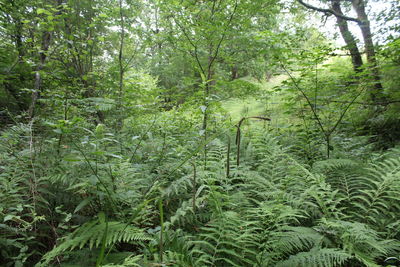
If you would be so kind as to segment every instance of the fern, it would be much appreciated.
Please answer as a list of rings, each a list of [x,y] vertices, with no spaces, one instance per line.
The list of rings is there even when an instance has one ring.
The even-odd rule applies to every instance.
[[[326,182],[332,186],[332,188],[338,190],[338,196],[343,199],[342,206],[346,213],[350,213],[352,209],[352,205],[353,197],[361,190],[365,188],[362,177],[365,173],[362,165],[352,160],[344,159],[331,159],[317,162],[313,165],[313,171],[319,173],[323,173],[326,177]]]
[[[168,187],[164,190],[164,193],[165,197],[171,198],[171,197],[186,193],[191,191],[194,185],[193,184],[193,174],[189,174],[189,175],[182,176],[182,177],[170,183]]]
[[[140,255],[136,256],[130,256],[124,259],[124,262],[121,264],[112,264],[100,265],[103,267],[141,267],[140,261],[142,260],[142,256]]]
[[[395,240],[386,240],[380,237],[379,233],[372,229],[367,224],[356,222],[350,222],[338,220],[323,220],[319,227],[319,231],[324,232],[330,235],[334,243],[340,244],[346,252],[354,256],[355,259],[368,266],[375,266],[377,261],[378,260],[395,255],[399,252],[400,246],[400,242]]]
[[[192,236],[188,233],[187,233],[180,229],[175,230],[177,231],[167,231],[165,237],[165,241],[166,251],[164,251],[164,255],[163,263],[168,266],[196,266],[195,263],[196,259],[192,255],[192,251],[193,247],[191,243]],[[161,262],[158,254],[154,254],[154,262]]]
[[[116,221],[107,222],[100,222],[100,220],[95,220],[90,222],[86,223],[81,226],[71,234],[63,239],[60,244],[44,255],[41,262],[37,266],[46,266],[54,257],[61,255],[64,251],[71,250],[78,248],[81,249],[86,246],[90,248],[97,247],[101,245],[105,230],[107,232],[105,244],[107,246],[120,242],[143,241],[147,241],[152,240],[150,236],[146,234],[140,229],[134,226],[128,225],[124,223]]]
[[[203,196],[201,197],[196,197],[195,206],[197,210],[196,215],[194,212],[193,207],[193,203],[192,199],[187,200],[182,202],[182,203],[170,217],[169,221],[165,223],[165,227],[168,228],[175,226],[179,226],[184,227],[190,225],[194,225],[198,222],[196,222],[196,218],[199,217],[201,210],[200,209],[205,202],[206,202],[207,196]]]
[[[193,257],[197,259],[195,266],[246,266],[254,264],[255,257],[256,253],[254,249],[254,237],[252,231],[253,227],[240,219],[239,214],[232,212],[224,212],[219,216],[205,226],[201,228],[200,239],[191,242],[194,246],[191,252]]]
[[[338,249],[328,248],[316,248],[306,252],[301,252],[297,254],[290,256],[289,259],[279,262],[275,265],[278,267],[326,267],[343,266],[345,261],[351,258],[351,255],[345,252]]]
[[[108,111],[113,109],[116,105],[115,99],[96,97],[92,97],[90,98],[86,98],[84,101],[94,106],[96,110],[103,111]]]
[[[284,226],[280,231],[276,232],[271,235],[272,239],[270,242],[273,243],[273,251],[277,251],[285,255],[290,255],[299,251],[306,251],[312,248],[320,245],[324,240],[324,236],[315,230],[311,228],[305,227],[294,227]]]
[[[400,211],[400,205],[398,204],[400,199],[400,159],[396,151],[390,151],[387,155],[380,158],[380,162],[367,165],[363,165],[347,159],[332,159],[324,161],[316,162],[313,167],[313,171],[322,173],[326,176],[326,180],[334,189],[338,190],[338,196],[343,200],[340,205],[346,215],[363,222],[366,218],[371,225],[381,231],[385,230],[386,226],[396,221],[398,217],[394,214]]]
[[[365,186],[365,189],[359,191],[352,199],[355,207],[361,211],[354,215],[358,218],[364,220],[367,218],[367,220],[376,225],[381,230],[383,230],[387,224],[395,221],[398,219],[396,215],[400,210],[400,157],[396,156],[397,157],[390,157],[377,164],[373,164],[367,168],[368,174],[364,176],[362,184]]]
[[[398,256],[400,247],[397,215],[400,210],[399,159],[397,151],[393,151],[380,157],[372,164],[345,159],[333,159],[315,162],[311,167],[298,160],[273,137],[262,130],[252,129],[251,138],[244,139],[241,149],[242,160],[239,167],[234,164],[234,152],[231,159],[230,175],[226,176],[227,146],[222,140],[216,139],[208,145],[207,159],[191,159],[196,166],[196,184],[193,178],[193,166],[185,162],[170,175],[171,166],[175,167],[174,161],[190,152],[178,139],[179,131],[175,126],[164,131],[163,126],[158,124],[159,137],[155,130],[141,144],[131,162],[106,156],[103,152],[116,150],[112,143],[99,143],[103,148],[101,154],[97,145],[90,147],[89,136],[82,148],[88,157],[88,161],[96,167],[96,172],[112,190],[116,220],[107,223],[96,220],[80,225],[72,234],[64,234],[78,222],[73,214],[79,211],[79,215],[92,216],[96,207],[109,205],[88,164],[73,151],[56,164],[48,163],[52,168],[41,168],[37,181],[42,190],[48,190],[49,204],[57,206],[63,205],[62,214],[68,214],[72,219],[62,225],[59,218],[54,218],[54,225],[59,227],[57,234],[64,235],[59,244],[44,256],[38,266],[47,266],[56,256],[73,255],[84,248],[95,255],[105,236],[105,246],[112,247],[118,243],[146,243],[144,250],[135,250],[135,256],[130,257],[118,266],[168,265],[174,266],[375,266],[382,263],[387,258]],[[0,226],[6,234],[0,243],[14,247],[21,245],[20,237],[30,237],[28,230],[42,218],[32,211],[31,224],[17,223],[18,215],[32,209],[31,200],[24,197],[30,188],[29,173],[24,165],[29,166],[29,150],[17,155],[22,161],[17,167],[12,165],[16,158],[10,157],[0,169],[1,201],[4,208],[0,212],[0,220],[6,220],[5,226]],[[132,207],[145,198],[159,198],[164,198],[164,226],[163,239],[159,239],[157,210],[151,207],[142,210],[135,216]],[[124,224],[118,218],[135,218],[142,228]],[[170,132],[176,151],[170,150],[169,144],[164,146],[163,140],[168,143]],[[39,156],[35,166],[39,166],[45,160]],[[7,150],[6,145],[0,143],[0,150]],[[22,202],[23,212],[16,211]],[[23,234],[16,234],[17,230],[24,230]]]
[[[0,133],[0,245],[1,257],[0,264],[5,266],[18,265],[28,265],[31,257],[40,257],[41,252],[39,248],[44,247],[48,237],[46,218],[42,212],[48,208],[48,200],[44,197],[52,195],[46,188],[48,185],[45,179],[41,176],[41,170],[40,165],[33,159],[41,155],[33,149],[34,143],[30,144],[30,136],[33,130],[32,125],[18,124]],[[43,232],[39,234],[36,228],[41,228]]]
[[[321,172],[334,170],[348,168],[346,169],[351,169],[359,167],[359,163],[349,159],[327,159],[329,160],[318,161],[313,164],[313,171],[317,172]]]

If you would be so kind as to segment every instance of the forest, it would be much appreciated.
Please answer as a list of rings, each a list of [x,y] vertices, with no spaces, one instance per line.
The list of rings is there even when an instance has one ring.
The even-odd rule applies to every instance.
[[[291,267],[353,267],[400,266],[400,2],[396,0],[0,0],[0,266],[9,267],[98,267],[171,266],[194,267],[264,266]]]

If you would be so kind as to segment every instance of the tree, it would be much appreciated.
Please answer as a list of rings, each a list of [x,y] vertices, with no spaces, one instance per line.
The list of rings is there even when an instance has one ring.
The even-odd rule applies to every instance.
[[[203,89],[203,120],[202,129],[206,132],[210,101],[215,91],[215,82],[222,77],[218,72],[223,66],[230,69],[232,75],[228,79],[237,77],[238,62],[248,62],[250,57],[255,57],[251,53],[266,44],[265,40],[256,42],[257,31],[266,31],[273,23],[271,18],[279,11],[277,1],[255,1],[237,0],[221,1],[216,0],[212,1],[183,1],[181,5],[171,2],[160,1],[160,8],[164,17],[169,20],[170,37],[176,50],[184,52],[189,56],[197,74],[197,86]],[[241,53],[246,53],[247,57],[242,57]]]
[[[340,0],[331,0],[327,1],[331,4],[331,8],[322,8],[311,5],[301,0],[296,0],[302,5],[309,9],[321,12],[327,15],[333,15],[336,17],[338,26],[352,58],[353,66],[355,70],[359,69],[362,62],[361,57],[354,38],[350,32],[347,25],[347,21],[356,22],[361,30],[364,42],[365,53],[367,54],[368,67],[373,78],[374,84],[370,92],[370,97],[373,102],[378,102],[383,98],[382,95],[383,88],[380,80],[378,64],[377,63],[370,25],[370,22],[365,10],[366,6],[364,0],[351,0],[352,7],[357,12],[357,18],[355,18],[344,15],[341,9],[341,4]]]
[[[340,16],[336,16],[337,24],[337,25],[346,44],[346,48],[349,50],[352,61],[353,67],[356,72],[360,72],[361,71],[361,67],[363,64],[362,58],[358,48],[357,43],[355,38],[349,29],[348,25],[347,20],[342,17],[344,15],[341,9],[340,2],[340,0],[332,0],[331,7],[333,11],[337,14],[342,15]]]
[[[361,30],[364,42],[365,51],[367,58],[368,63],[369,63],[373,78],[375,81],[374,85],[375,89],[371,94],[372,99],[375,103],[381,97],[381,93],[383,89],[380,79],[379,74],[379,70],[376,57],[375,51],[375,47],[373,42],[371,29],[370,25],[370,21],[366,12],[366,4],[364,0],[352,0],[351,2],[354,10],[356,11],[358,19],[358,25]]]
[[[3,3],[0,9],[1,33],[0,39],[1,43],[0,47],[1,51],[0,76],[0,83],[2,89],[8,97],[7,103],[4,103],[1,112],[7,113],[5,109],[9,111],[18,113],[26,111],[29,105],[29,94],[21,89],[22,88],[30,88],[32,84],[31,73],[33,65],[28,62],[32,41],[29,35],[29,28],[28,24],[32,19],[33,15],[26,6],[29,4],[25,1],[8,1]]]

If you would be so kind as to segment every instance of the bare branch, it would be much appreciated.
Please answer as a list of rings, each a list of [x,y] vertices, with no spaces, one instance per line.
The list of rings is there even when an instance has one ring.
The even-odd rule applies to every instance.
[[[351,17],[346,16],[338,13],[331,9],[319,8],[304,2],[303,0],[297,0],[300,4],[309,9],[313,10],[327,14],[331,14],[335,16],[343,19],[348,21],[352,21],[357,23],[360,24],[361,22],[359,19]]]

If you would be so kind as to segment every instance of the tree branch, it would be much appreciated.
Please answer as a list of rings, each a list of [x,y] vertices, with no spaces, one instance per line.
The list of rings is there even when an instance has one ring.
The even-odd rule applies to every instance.
[[[287,70],[285,66],[281,63],[281,65],[282,69],[286,72],[296,89],[302,94],[310,108],[316,121],[322,132],[327,137],[329,132],[325,129],[321,120],[317,114],[316,109],[315,111],[314,106],[309,98],[300,86],[291,73]]]
[[[360,24],[361,22],[360,20],[356,18],[350,17],[340,14],[336,12],[331,9],[319,8],[304,2],[303,0],[297,0],[300,4],[309,9],[313,10],[327,14],[331,14],[335,16],[343,19],[348,21],[352,21],[357,23]]]
[[[390,104],[393,104],[400,103],[400,100],[395,100],[391,101],[381,102],[375,103],[359,102],[355,101],[351,103],[353,104],[355,104],[367,106],[386,106]],[[349,101],[330,101],[334,103],[338,103],[345,104],[350,103]]]
[[[217,56],[218,56],[219,50],[224,39],[225,39],[226,33],[228,28],[232,22],[234,16],[236,12],[238,5],[238,1],[236,1],[232,12],[230,16],[227,24],[225,29],[224,30],[220,40],[219,41],[217,45],[217,47],[215,51],[214,55],[209,63],[208,68],[210,69]]]
[[[190,44],[193,48],[194,49],[193,54],[191,52],[190,54],[195,57],[195,59],[200,69],[200,70],[204,76],[206,75],[205,71],[198,56],[198,48],[196,44],[194,42],[189,36],[184,27],[180,25],[178,21],[174,18],[174,21],[182,31],[182,32]]]

